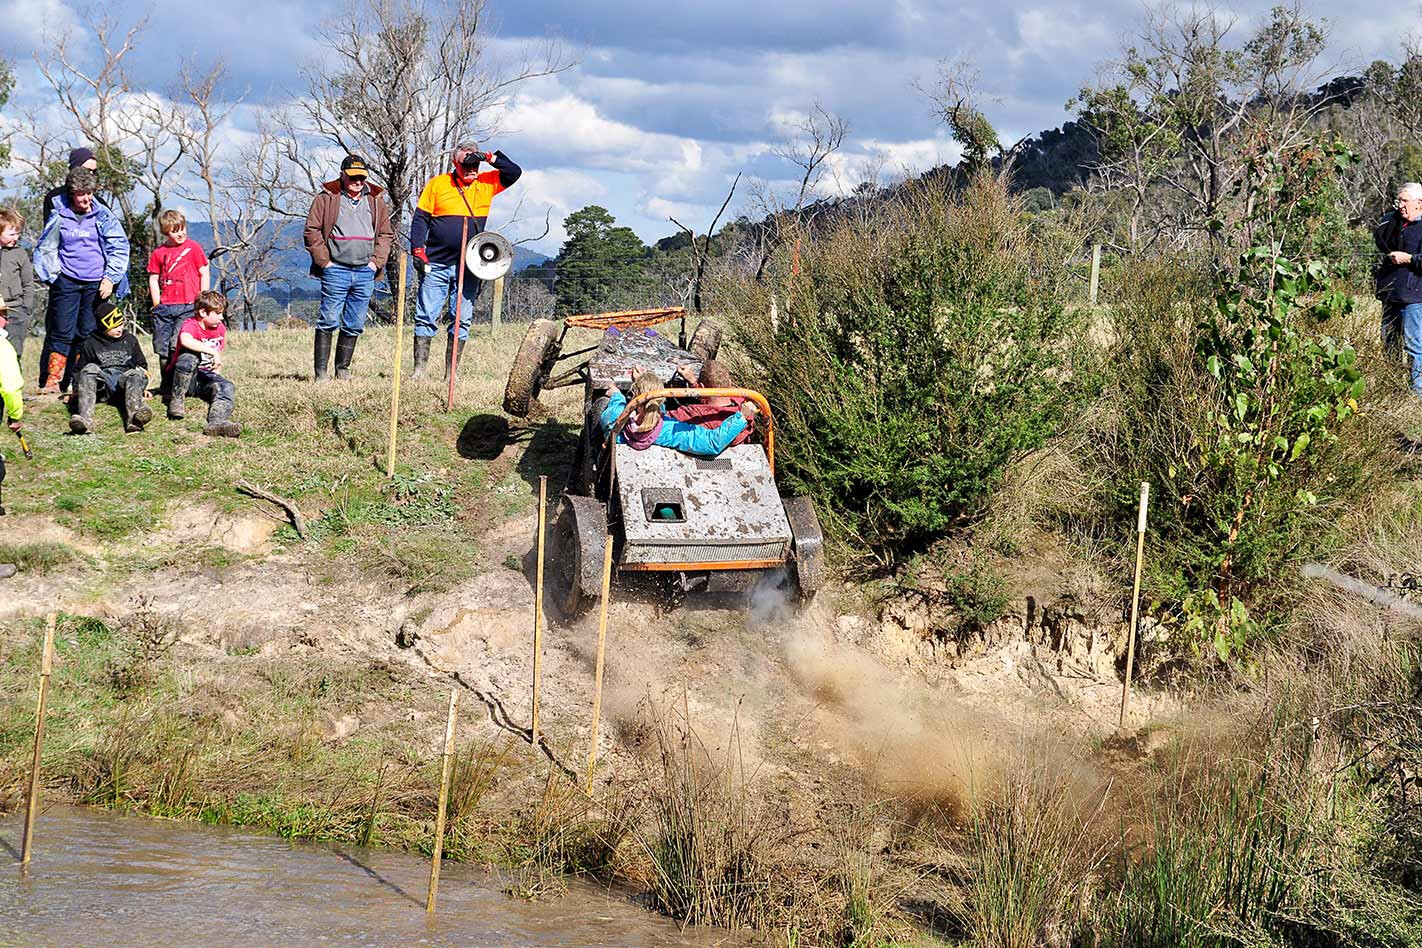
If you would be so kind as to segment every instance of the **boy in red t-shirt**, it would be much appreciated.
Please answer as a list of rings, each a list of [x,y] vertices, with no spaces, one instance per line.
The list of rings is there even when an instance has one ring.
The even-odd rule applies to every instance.
[[[166,241],[152,252],[147,265],[149,292],[153,307],[153,345],[160,365],[168,363],[174,342],[174,332],[193,312],[193,305],[199,293],[210,289],[210,264],[197,241],[187,240],[186,219],[180,211],[169,209],[160,213],[158,222]]]
[[[235,385],[220,374],[226,331],[223,319],[227,303],[226,297],[217,291],[206,290],[198,294],[194,305],[195,315],[184,322],[178,332],[178,339],[169,367],[171,374],[171,391],[168,403],[168,417],[175,420],[185,417],[185,396],[196,396],[210,403],[204,435],[237,438],[241,431],[240,425],[230,419],[235,406]]]

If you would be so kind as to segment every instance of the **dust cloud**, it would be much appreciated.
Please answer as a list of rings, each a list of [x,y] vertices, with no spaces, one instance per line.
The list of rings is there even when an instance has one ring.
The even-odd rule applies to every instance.
[[[861,653],[837,645],[821,630],[803,627],[786,635],[785,656],[791,675],[820,706],[836,715],[840,721],[820,721],[825,735],[838,742],[879,788],[923,811],[939,809],[951,818],[964,816],[978,798],[1000,781],[1016,727],[1004,721],[994,721],[909,678],[896,676]]]

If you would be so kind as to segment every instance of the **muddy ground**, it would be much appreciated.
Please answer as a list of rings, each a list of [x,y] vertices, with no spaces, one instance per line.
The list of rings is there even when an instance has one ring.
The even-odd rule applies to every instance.
[[[1116,667],[1123,624],[1064,619],[1048,630],[1040,617],[1054,606],[1041,589],[979,636],[973,649],[939,641],[927,627],[933,619],[891,602],[886,608],[840,586],[824,590],[808,608],[798,609],[776,593],[678,595],[670,586],[631,580],[614,584],[608,618],[605,691],[598,757],[601,780],[635,764],[647,738],[642,718],[649,704],[684,707],[712,753],[732,743],[756,779],[811,790],[833,784],[899,799],[970,799],[990,781],[992,771],[1018,750],[1048,744],[1073,757],[1116,735],[1121,689]],[[481,560],[499,564],[446,592],[411,594],[272,536],[284,520],[279,510],[256,500],[234,513],[203,506],[181,513],[130,551],[141,558],[175,546],[207,550],[206,565],[181,564],[114,578],[102,565],[124,554],[100,547],[42,517],[7,518],[10,534],[61,542],[91,556],[42,575],[25,571],[4,582],[0,623],[55,610],[121,619],[146,596],[154,610],[182,624],[177,653],[183,663],[214,682],[214,694],[260,685],[241,670],[251,661],[288,655],[395,667],[426,686],[410,707],[374,698],[328,722],[328,739],[346,740],[398,717],[410,720],[434,747],[449,684],[456,681],[478,701],[465,704],[463,738],[479,740],[504,732],[528,742],[532,696],[535,520],[522,515],[496,521],[480,537]],[[585,769],[597,639],[597,609],[569,622],[550,604],[546,611],[540,711],[544,754],[571,773]],[[1154,730],[1182,711],[1175,695],[1136,689],[1129,722],[1131,729]]]

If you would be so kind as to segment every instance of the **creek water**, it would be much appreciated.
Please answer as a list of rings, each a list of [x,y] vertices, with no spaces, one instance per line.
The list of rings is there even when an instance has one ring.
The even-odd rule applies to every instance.
[[[528,903],[504,894],[496,876],[446,861],[442,867],[436,916],[430,920],[423,909],[430,863],[408,855],[349,847],[292,842],[244,830],[146,819],[85,808],[54,806],[37,819],[32,862],[25,876],[18,871],[23,819],[16,815],[0,820],[0,948],[132,946],[161,945],[189,948],[238,948],[242,946],[346,946],[364,948],[419,946],[704,946],[736,943],[725,931],[678,929],[676,925],[631,903],[625,896],[574,880],[565,895],[550,902]]]

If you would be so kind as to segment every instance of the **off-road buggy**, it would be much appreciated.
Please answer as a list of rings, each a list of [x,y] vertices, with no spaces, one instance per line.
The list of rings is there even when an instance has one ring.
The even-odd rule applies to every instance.
[[[705,320],[680,347],[650,327],[679,318],[685,340],[685,313],[678,308],[568,317],[565,321],[535,320],[527,331],[511,369],[503,404],[508,413],[524,417],[541,389],[584,384],[583,424],[567,485],[557,506],[551,533],[549,559],[552,595],[566,615],[576,615],[600,594],[605,540],[612,536],[615,571],[674,575],[683,591],[733,592],[766,582],[785,587],[803,602],[820,586],[823,569],[823,536],[814,508],[806,497],[782,498],[775,483],[774,422],[770,406],[760,393],[746,389],[705,389],[678,387],[677,369],[690,363],[696,370],[719,349],[720,330]],[[750,399],[759,409],[752,440],[731,447],[715,458],[694,457],[660,445],[637,451],[616,442],[634,409],[650,399],[667,398],[668,404],[719,396]],[[607,404],[607,386],[630,390],[635,369],[656,372],[667,388],[632,399],[609,433],[602,430],[599,417]],[[596,344],[565,355],[561,349],[571,327],[603,331]]]

